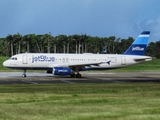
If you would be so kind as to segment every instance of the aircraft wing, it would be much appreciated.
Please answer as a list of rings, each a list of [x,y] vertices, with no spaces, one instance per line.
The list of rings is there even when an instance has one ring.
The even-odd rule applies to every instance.
[[[73,64],[69,64],[69,67],[74,67],[85,66],[94,65],[99,66],[99,64],[103,63],[101,62],[97,62],[93,63],[83,63]]]
[[[85,66],[94,65],[99,66],[99,64],[104,64],[102,63],[109,64],[110,64],[111,61],[107,61],[109,62],[99,62],[85,63],[75,63],[61,64],[55,64],[57,65],[53,64],[52,64],[48,66],[49,68],[58,67],[81,67]]]

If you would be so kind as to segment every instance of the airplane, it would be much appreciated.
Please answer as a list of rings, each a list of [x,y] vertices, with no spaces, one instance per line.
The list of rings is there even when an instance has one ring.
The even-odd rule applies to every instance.
[[[46,73],[56,75],[71,75],[69,76],[74,77],[80,78],[82,77],[79,71],[90,70],[104,70],[120,68],[140,63],[152,60],[152,57],[148,56],[145,56],[145,53],[148,42],[150,31],[143,31],[134,41],[131,45],[124,53],[120,54],[95,54],[91,53],[75,54],[65,54],[59,53],[61,54],[55,53],[23,53],[12,56],[11,58],[3,62],[3,66],[8,68],[15,69],[19,69],[24,71],[22,75],[22,77],[26,77],[26,71],[29,70],[46,70]]]

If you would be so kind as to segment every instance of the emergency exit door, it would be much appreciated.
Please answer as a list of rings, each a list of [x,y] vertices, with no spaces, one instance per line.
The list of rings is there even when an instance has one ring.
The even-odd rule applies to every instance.
[[[126,58],[127,57],[123,56],[121,58],[121,65],[126,65]]]
[[[28,64],[28,56],[27,55],[23,55],[22,58],[22,64]]]

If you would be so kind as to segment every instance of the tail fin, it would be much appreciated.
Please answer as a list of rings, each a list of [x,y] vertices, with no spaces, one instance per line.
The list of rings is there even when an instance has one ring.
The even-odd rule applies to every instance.
[[[148,42],[149,34],[150,36],[150,31],[143,31],[138,37],[132,44],[123,54],[134,55],[144,55],[145,53]]]

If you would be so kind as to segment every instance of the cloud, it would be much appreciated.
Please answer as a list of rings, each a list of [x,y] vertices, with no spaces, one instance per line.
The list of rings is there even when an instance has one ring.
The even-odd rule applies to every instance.
[[[151,38],[150,36],[151,41],[155,41],[160,40],[160,16],[155,19],[147,19],[133,24],[133,29],[136,31],[134,32],[138,31],[138,32],[146,30],[151,31]]]

